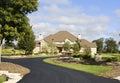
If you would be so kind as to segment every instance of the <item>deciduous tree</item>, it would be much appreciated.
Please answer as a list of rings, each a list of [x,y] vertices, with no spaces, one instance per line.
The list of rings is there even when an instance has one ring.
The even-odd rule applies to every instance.
[[[104,38],[99,38],[99,39],[92,41],[96,43],[97,47],[97,52],[100,53],[103,51]]]
[[[106,52],[110,53],[114,53],[118,52],[118,46],[116,42],[113,38],[107,38],[105,41],[105,47],[104,48]]]
[[[29,13],[31,13],[37,10],[38,4],[38,0],[0,0],[0,48],[1,46],[0,50],[2,47],[3,40],[8,41],[8,42],[18,38],[19,36],[20,38],[20,33],[22,33],[24,27],[22,26],[27,26],[29,24],[29,20],[27,16],[25,16]],[[1,57],[1,52],[0,55]],[[1,63],[1,59],[0,61]]]

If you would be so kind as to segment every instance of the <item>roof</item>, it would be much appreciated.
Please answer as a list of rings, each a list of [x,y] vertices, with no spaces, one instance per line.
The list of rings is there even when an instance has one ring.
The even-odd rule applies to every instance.
[[[73,42],[74,41],[78,38],[77,37],[70,33],[66,31],[60,31],[52,35],[50,35],[44,38],[45,41],[48,42],[53,42],[51,41],[58,42],[63,42],[67,39],[68,39]]]
[[[97,43],[92,43],[84,39],[81,39],[80,42],[81,47],[88,47],[92,48],[97,47],[96,44]]]
[[[66,31],[60,31],[56,33],[48,36],[44,38],[45,41],[49,43],[54,42],[65,42],[66,39],[68,39],[73,42],[77,40],[78,38],[72,34]],[[94,48],[95,47],[96,49],[96,43],[92,43],[88,41],[85,39],[80,39],[80,45],[83,47],[87,47]],[[60,45],[55,45],[59,47],[63,46],[62,45],[58,44]]]

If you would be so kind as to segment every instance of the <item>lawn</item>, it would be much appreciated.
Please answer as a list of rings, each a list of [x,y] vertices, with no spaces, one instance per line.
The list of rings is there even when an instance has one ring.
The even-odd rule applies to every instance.
[[[110,61],[119,61],[120,62],[120,54],[117,53],[103,53],[101,54],[103,59],[107,59],[108,61],[110,60]],[[108,60],[108,59],[110,59]]]
[[[115,57],[119,54],[115,54],[107,53],[102,53],[102,55],[101,53],[102,57]]]
[[[55,65],[61,66],[67,68],[73,69],[86,72],[91,73],[96,75],[100,75],[108,71],[111,71],[112,69],[112,67],[107,66],[103,66],[91,65],[87,65],[72,63],[56,63],[53,59],[49,58],[48,59],[44,59],[44,62],[49,63]]]

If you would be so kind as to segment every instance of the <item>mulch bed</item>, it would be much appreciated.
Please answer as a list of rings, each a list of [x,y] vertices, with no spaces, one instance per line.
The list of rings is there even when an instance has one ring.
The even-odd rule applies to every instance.
[[[23,76],[30,72],[30,70],[29,69],[19,65],[8,62],[1,62],[0,65],[0,70],[5,70],[11,73],[19,73]]]
[[[101,76],[109,78],[114,78],[120,76],[120,66],[113,66],[113,69],[112,70],[105,73],[101,75]]]

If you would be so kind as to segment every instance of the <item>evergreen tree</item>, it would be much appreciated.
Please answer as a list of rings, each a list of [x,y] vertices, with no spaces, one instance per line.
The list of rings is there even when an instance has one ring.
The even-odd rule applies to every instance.
[[[19,38],[18,45],[19,49],[25,50],[25,54],[32,54],[33,50],[35,46],[35,40],[34,42],[35,38],[34,34],[31,27],[30,29],[29,26],[25,28],[24,27],[24,31],[25,33],[20,35],[22,36]]]
[[[70,51],[70,47],[71,47],[69,42],[65,42],[63,46],[64,50],[68,52]]]
[[[74,52],[79,52],[81,48],[80,43],[77,39],[76,43],[75,43],[73,48]]]

